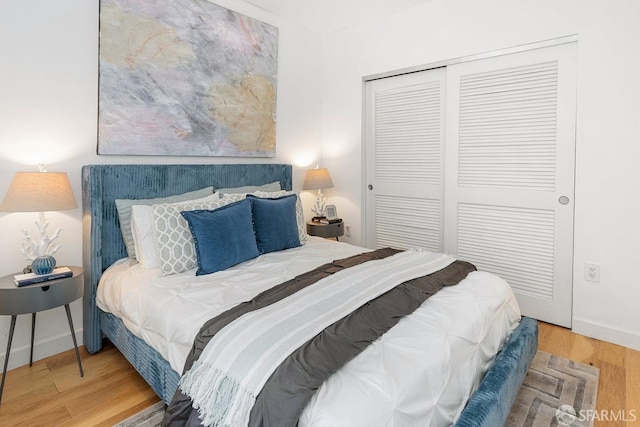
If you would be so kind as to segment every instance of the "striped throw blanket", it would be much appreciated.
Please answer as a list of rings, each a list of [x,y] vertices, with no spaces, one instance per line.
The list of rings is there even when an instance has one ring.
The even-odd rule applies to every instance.
[[[227,326],[213,337],[191,369],[182,378],[180,384],[181,390],[192,399],[204,426],[246,426],[257,395],[273,372],[288,355],[322,330],[350,313],[354,310],[406,281],[427,275],[446,267],[455,260],[452,256],[415,250],[409,250],[380,260],[370,261],[345,270],[320,280],[314,284],[278,302],[244,315]]]

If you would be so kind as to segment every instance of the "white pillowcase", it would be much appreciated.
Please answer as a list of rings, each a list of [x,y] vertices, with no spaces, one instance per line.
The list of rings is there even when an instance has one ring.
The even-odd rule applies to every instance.
[[[149,269],[160,268],[160,260],[156,235],[153,218],[153,205],[132,205],[131,228],[137,259],[144,269]],[[179,205],[214,202],[219,200],[219,194],[216,193],[202,198],[179,202],[164,204],[167,205]]]
[[[152,222],[152,210],[151,205],[133,205],[131,208],[131,228],[137,261],[146,269],[159,268],[159,264],[155,239],[155,234]]]
[[[182,211],[201,210],[199,209],[212,210],[233,202],[224,198],[219,200],[195,201],[171,204],[152,205],[153,224],[156,240],[160,267],[162,271],[161,275],[165,276],[189,270],[197,267],[197,255],[192,235],[187,222],[180,213]]]

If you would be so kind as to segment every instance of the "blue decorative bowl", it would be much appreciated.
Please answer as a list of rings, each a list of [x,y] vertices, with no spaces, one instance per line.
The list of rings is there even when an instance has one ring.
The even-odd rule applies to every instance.
[[[54,269],[56,265],[56,261],[54,257],[49,255],[44,255],[46,256],[41,256],[36,258],[32,261],[31,268],[33,272],[37,275],[41,275],[50,274]]]

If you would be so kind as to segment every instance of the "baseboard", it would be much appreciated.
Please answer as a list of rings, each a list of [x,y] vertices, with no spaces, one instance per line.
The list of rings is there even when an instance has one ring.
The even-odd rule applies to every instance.
[[[596,323],[587,320],[574,318],[572,321],[572,331],[579,334],[620,345],[629,348],[636,350],[640,350],[640,335],[632,331],[615,328],[613,328],[607,325]]]
[[[70,332],[66,333],[44,339],[38,340],[34,342],[34,362],[41,359],[60,353],[73,348],[73,341]],[[30,343],[20,346],[12,346],[7,370],[10,370],[25,365],[29,365],[30,349]],[[78,346],[82,346],[83,333],[83,329],[75,330]],[[1,343],[3,351],[0,355],[0,360],[4,361],[6,349],[6,342]]]

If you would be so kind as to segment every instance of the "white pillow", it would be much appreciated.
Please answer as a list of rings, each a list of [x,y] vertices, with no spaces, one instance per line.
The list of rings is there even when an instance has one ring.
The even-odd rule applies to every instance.
[[[146,269],[159,268],[159,264],[152,221],[152,207],[149,205],[133,205],[131,208],[131,229],[135,250],[137,261]]]
[[[160,262],[153,218],[153,212],[152,205],[132,205],[131,227],[137,260],[139,261],[143,268],[147,269],[160,268]],[[181,202],[169,203],[169,205],[182,205],[186,203],[205,203],[219,200],[219,195],[216,193],[202,198]]]
[[[282,191],[268,192],[257,191],[253,193],[256,197],[265,198],[275,198],[287,195],[294,194],[297,196],[296,205],[296,219],[300,243],[303,245],[305,244],[307,239],[306,226],[303,210],[299,194],[293,191],[280,190]],[[227,196],[224,194],[223,198]]]
[[[179,212],[184,211],[198,210],[202,209],[211,210],[230,204],[233,200],[224,198],[219,200],[213,200],[202,202],[188,202],[156,205],[152,205],[153,224],[157,246],[160,267],[162,271],[161,275],[165,276],[189,270],[197,267],[197,255],[194,242],[187,222]]]

